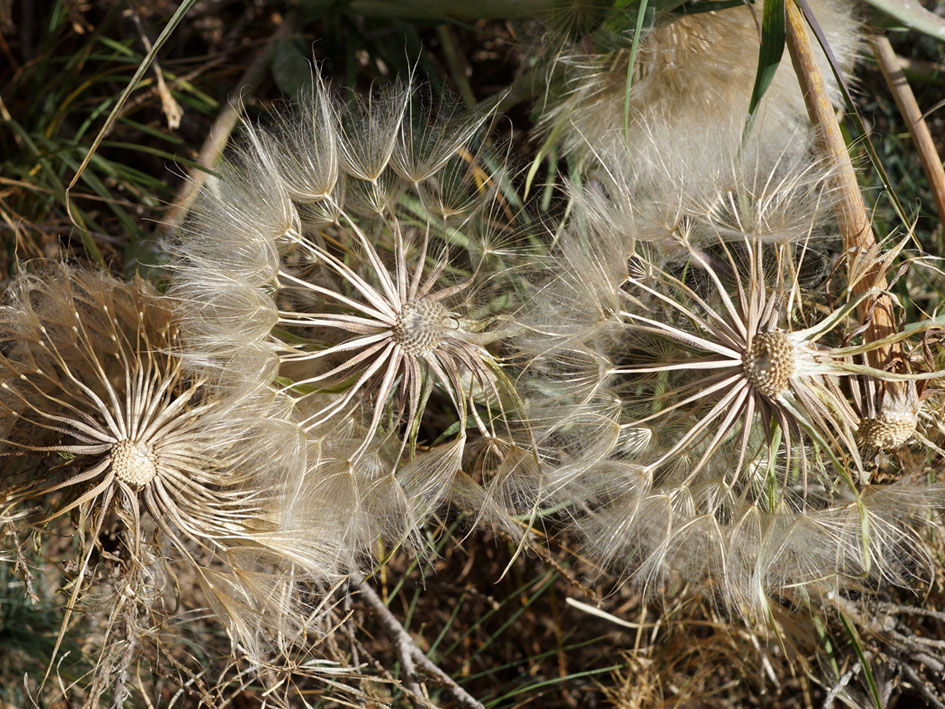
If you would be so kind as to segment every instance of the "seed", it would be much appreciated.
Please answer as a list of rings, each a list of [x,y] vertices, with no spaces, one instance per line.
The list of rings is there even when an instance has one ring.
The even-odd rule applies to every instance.
[[[433,351],[440,343],[449,326],[450,316],[445,307],[436,300],[420,299],[406,303],[396,324],[392,330],[393,340],[400,345],[406,354],[414,356],[423,356]]]
[[[113,445],[111,451],[111,464],[113,472],[118,480],[137,488],[147,485],[157,475],[156,458],[150,447],[128,440],[121,440]]]
[[[754,335],[751,345],[742,357],[744,372],[752,386],[763,395],[769,398],[773,398],[786,388],[795,371],[795,355],[794,346],[783,331],[776,330]]]

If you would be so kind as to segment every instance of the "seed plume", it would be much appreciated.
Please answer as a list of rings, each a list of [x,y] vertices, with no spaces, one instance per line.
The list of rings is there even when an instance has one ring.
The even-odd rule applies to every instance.
[[[504,176],[503,160],[493,161],[481,136],[489,113],[461,113],[446,99],[435,106],[422,88],[400,84],[345,101],[334,97],[317,75],[297,114],[284,113],[267,126],[246,126],[245,138],[213,189],[204,191],[172,247],[175,253],[173,297],[179,301],[189,361],[226,388],[246,387],[246,372],[257,389],[274,384],[295,402],[301,425],[311,438],[356,430],[363,438],[349,454],[354,471],[375,454],[377,446],[391,446],[394,462],[405,461],[396,483],[415,507],[405,517],[419,520],[447,496],[460,471],[469,430],[486,442],[485,450],[499,451],[508,433],[506,406],[516,399],[491,344],[500,338],[504,312],[516,302],[514,290],[499,287],[518,262],[516,214],[499,189]],[[424,415],[431,401],[452,411],[445,417]],[[365,474],[362,485],[375,485]],[[424,451],[423,442],[438,444]]]
[[[3,448],[33,462],[8,470],[0,483],[8,504],[20,507],[40,530],[77,509],[75,536],[80,542],[80,557],[57,648],[75,605],[85,589],[92,552],[100,548],[100,532],[114,527],[129,559],[123,571],[132,598],[146,599],[137,586],[146,576],[136,564],[149,555],[189,567],[211,594],[211,576],[231,576],[236,587],[240,577],[229,561],[240,547],[253,547],[276,558],[291,548],[294,563],[306,568],[314,579],[327,577],[339,557],[328,534],[318,555],[307,556],[302,544],[292,544],[293,476],[303,473],[305,453],[297,431],[288,422],[268,417],[276,412],[273,397],[249,396],[228,400],[210,392],[205,379],[185,373],[178,355],[179,327],[170,302],[144,282],[122,283],[107,275],[54,264],[31,264],[31,271],[14,279],[0,313],[0,418]],[[259,615],[239,640],[245,648],[277,614],[274,607],[262,610],[269,601],[258,599]]]

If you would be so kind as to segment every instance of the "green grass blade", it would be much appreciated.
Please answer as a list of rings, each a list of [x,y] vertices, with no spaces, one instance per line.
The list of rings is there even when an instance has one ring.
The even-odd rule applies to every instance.
[[[486,707],[496,707],[506,700],[526,692],[532,692],[540,688],[571,681],[577,679],[601,674],[621,669],[621,665],[617,664],[580,672],[572,673],[566,676],[553,678],[540,681],[517,688],[510,692],[486,703]]]
[[[122,92],[92,144],[66,190],[67,199],[70,191],[77,183],[103,139],[107,135],[121,110],[160,50],[189,10],[196,4],[197,0],[184,0],[170,19],[141,62],[131,80]]]
[[[751,131],[760,103],[772,80],[781,60],[784,50],[786,39],[786,17],[784,0],[770,0],[764,4],[762,23],[762,34],[755,80],[749,104],[749,114],[745,130],[746,135]]]
[[[641,0],[639,4],[628,64],[625,90],[624,111],[624,129],[625,143],[629,144],[629,122],[630,90],[632,86],[632,77],[647,8],[647,0]]]
[[[853,625],[842,612],[839,612],[839,616],[850,639],[856,654],[861,664],[868,685],[875,709],[882,709],[883,703],[868,660],[866,656],[857,632]]]

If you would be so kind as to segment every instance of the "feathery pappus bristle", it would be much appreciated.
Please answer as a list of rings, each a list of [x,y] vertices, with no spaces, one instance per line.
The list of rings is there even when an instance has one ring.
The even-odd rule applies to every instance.
[[[660,122],[677,135],[701,135],[703,140],[734,146],[739,142],[754,83],[760,45],[762,5],[742,5],[680,16],[670,14],[640,39],[632,73],[628,78],[631,49],[602,47],[599,54],[588,54],[586,47],[570,48],[566,45],[552,60],[540,129],[543,135],[561,144],[563,152],[587,159],[601,145],[624,145],[645,162],[656,162],[655,146],[645,139],[646,125]],[[750,143],[778,153],[793,140],[792,136],[809,125],[803,99],[786,51],[761,104]],[[839,66],[848,72],[862,43],[854,6],[845,0],[820,0],[810,5]],[[843,100],[825,56],[818,54],[822,75],[830,80],[830,99],[839,107]]]
[[[868,433],[881,436],[885,448],[914,432],[918,400],[894,396],[928,375],[904,376],[867,367],[856,359],[885,343],[849,344],[858,302],[869,296],[823,290],[824,267],[808,268],[807,258],[819,259],[825,228],[819,219],[769,237],[730,215],[753,214],[784,197],[790,212],[820,198],[815,179],[828,176],[799,162],[770,180],[767,193],[746,191],[739,200],[720,186],[718,202],[734,205],[722,229],[716,212],[690,209],[656,239],[633,227],[633,218],[649,206],[636,200],[632,181],[624,190],[574,185],[574,211],[566,228],[559,231],[554,275],[534,289],[522,318],[528,333],[515,339],[526,367],[519,381],[542,454],[541,505],[569,507],[573,526],[584,536],[589,557],[650,589],[660,588],[672,576],[698,584],[735,611],[763,619],[765,599],[794,587],[847,588],[884,579],[906,584],[909,572],[929,565],[917,531],[941,502],[941,491],[916,479],[895,483],[902,516],[881,501],[886,487],[872,480],[863,441]],[[861,380],[872,383],[872,409],[851,395]]]
[[[120,576],[129,588],[120,598],[132,598],[150,611],[142,560],[152,555],[171,567],[183,568],[212,590],[211,579],[226,576],[238,587],[242,571],[231,563],[240,550],[255,549],[282,563],[291,550],[299,579],[319,584],[336,574],[341,556],[339,530],[325,527],[306,530],[306,536],[321,535],[322,547],[310,555],[301,550],[288,519],[296,502],[292,494],[295,479],[306,467],[302,432],[284,418],[287,407],[270,394],[228,399],[210,391],[206,379],[187,374],[178,355],[179,327],[170,302],[146,282],[121,283],[110,276],[53,263],[34,263],[10,285],[0,316],[0,420],[3,426],[2,445],[8,455],[18,456],[18,464],[7,469],[1,482],[5,504],[22,510],[39,531],[54,523],[70,526],[79,541],[79,560],[56,649],[86,587],[92,553],[101,548],[100,535],[118,529]],[[247,648],[288,616],[269,604],[272,600],[243,589],[244,604],[254,609],[244,627],[235,629],[234,642]],[[232,630],[234,617],[220,617]],[[72,510],[79,513],[69,522],[63,521]]]
[[[410,530],[445,499],[461,466],[469,429],[499,450],[507,436],[507,407],[516,402],[512,387],[490,345],[501,338],[501,325],[514,301],[514,291],[501,285],[518,263],[516,208],[503,197],[504,170],[501,155],[494,162],[483,137],[490,112],[461,113],[445,99],[436,106],[424,88],[401,83],[345,99],[333,95],[316,72],[311,90],[299,99],[300,107],[276,116],[269,127],[246,126],[245,141],[195,204],[195,215],[182,229],[172,246],[176,259],[172,296],[178,300],[189,363],[225,388],[265,388],[276,382],[304,414],[299,422],[311,438],[329,441],[338,430],[359,431],[360,445],[345,454],[354,468],[378,446],[389,450],[395,464],[403,459],[395,482],[410,502],[385,515],[406,515],[400,524],[378,523],[378,528]],[[452,411],[453,425],[432,424],[424,414],[431,400],[442,400]]]

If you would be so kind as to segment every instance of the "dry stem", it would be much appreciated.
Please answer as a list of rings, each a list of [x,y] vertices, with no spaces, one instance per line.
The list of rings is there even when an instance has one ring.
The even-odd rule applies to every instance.
[[[239,103],[229,101],[217,117],[200,150],[197,163],[210,170],[224,149],[238,121],[240,110]],[[279,27],[257,54],[238,82],[238,90],[244,94],[252,92],[264,77],[276,41],[286,38],[294,26],[295,14],[291,12],[281,23]],[[163,221],[163,228],[169,233],[177,229],[183,222],[190,208],[204,184],[208,173],[203,169],[191,169],[189,178],[182,187]]]
[[[940,221],[945,225],[945,170],[919,106],[889,41],[884,35],[870,35],[869,41],[884,78],[908,127],[930,185],[936,205]]]
[[[787,0],[786,5],[787,22],[786,26],[787,42],[795,72],[798,78],[811,121],[817,130],[820,147],[837,170],[836,185],[839,196],[836,209],[838,226],[848,258],[848,274],[854,295],[873,289],[884,290],[888,287],[882,263],[867,211],[846,146],[826,91],[824,81],[818,68],[814,51],[803,16],[793,0]],[[862,302],[858,310],[860,321],[868,324],[864,337],[867,342],[876,341],[897,332],[891,299],[888,295],[882,294]],[[894,346],[884,346],[868,353],[870,366],[884,368],[893,358],[898,348]],[[861,264],[860,259],[872,260],[865,269]]]
[[[404,683],[409,691],[421,700],[424,696],[416,679],[416,665],[435,677],[448,689],[460,706],[470,709],[485,709],[483,705],[470,695],[447,674],[428,658],[417,646],[410,635],[388,608],[363,576],[359,574],[351,574],[350,583],[356,587],[363,598],[376,612],[381,623],[394,642],[403,667]]]

